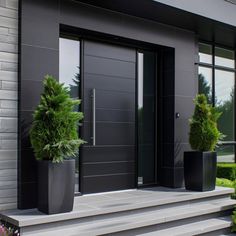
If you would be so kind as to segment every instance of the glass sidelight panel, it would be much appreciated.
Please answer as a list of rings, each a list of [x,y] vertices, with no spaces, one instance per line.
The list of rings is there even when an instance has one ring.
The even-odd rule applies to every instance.
[[[69,88],[71,97],[76,99],[80,97],[80,41],[63,38],[60,38],[59,45],[60,45],[59,62],[59,81]],[[79,153],[76,158],[76,163],[75,184],[75,192],[79,192]],[[81,108],[77,107],[74,109],[78,110]]]
[[[156,171],[155,148],[155,102],[156,96],[155,92],[156,68],[156,54],[152,52],[144,51],[138,53],[138,185],[142,185],[155,184],[156,180]]]
[[[217,148],[217,161],[220,162],[235,162],[235,147],[232,145],[222,145]]]
[[[216,69],[215,72],[215,106],[222,114],[219,120],[218,124],[219,130],[227,136],[224,139],[224,141],[230,141],[235,140],[234,127],[235,113],[234,94],[235,80],[235,76],[234,72],[230,72]]]
[[[225,135],[224,141],[230,141],[235,140],[235,101],[235,76],[234,72],[225,71],[216,69],[215,72],[215,106],[218,111],[222,113],[218,123],[219,130]],[[234,162],[235,149],[233,145],[224,145],[217,148],[218,156],[218,162]]]
[[[210,103],[214,102],[212,100],[212,68],[205,67],[201,66],[199,66],[199,70],[198,79],[199,79],[198,84],[198,89],[199,93],[205,94],[209,103]]]

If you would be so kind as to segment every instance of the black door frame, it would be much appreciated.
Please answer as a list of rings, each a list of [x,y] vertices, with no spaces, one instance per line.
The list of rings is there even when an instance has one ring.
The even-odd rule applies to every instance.
[[[137,62],[137,56],[139,51],[151,51],[156,53],[156,79],[155,88],[156,92],[155,101],[155,159],[155,171],[156,183],[147,185],[138,186],[138,121],[137,123],[138,118],[137,114],[138,96],[137,90],[138,86],[137,79],[137,63],[136,63],[135,102],[135,167],[135,173],[134,186],[137,188],[142,188],[155,186],[159,185],[160,164],[160,156],[158,156],[158,149],[162,154],[161,147],[161,135],[158,135],[158,130],[160,130],[161,124],[161,117],[158,113],[157,110],[161,111],[161,79],[161,50],[163,46],[158,45],[135,40],[133,40],[116,36],[87,30],[64,25],[60,25],[60,37],[64,37],[81,41],[80,42],[80,70],[81,82],[80,91],[79,91],[81,99],[84,97],[84,78],[83,74],[84,58],[84,41],[88,40],[96,42],[106,43],[131,48],[136,50],[136,60]],[[80,150],[79,153],[79,191],[81,192],[75,193],[76,197],[84,193],[80,191],[82,190],[83,183],[81,176],[83,175],[82,161],[83,157]],[[79,129],[79,133],[83,138],[84,132],[83,125]],[[84,106],[82,101],[81,106],[81,111],[84,112]]]

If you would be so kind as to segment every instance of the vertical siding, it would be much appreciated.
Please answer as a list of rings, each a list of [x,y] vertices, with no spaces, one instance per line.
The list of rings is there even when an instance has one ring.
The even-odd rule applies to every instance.
[[[18,49],[18,0],[0,0],[0,211],[7,209],[16,208],[17,196],[17,123],[17,71]]]

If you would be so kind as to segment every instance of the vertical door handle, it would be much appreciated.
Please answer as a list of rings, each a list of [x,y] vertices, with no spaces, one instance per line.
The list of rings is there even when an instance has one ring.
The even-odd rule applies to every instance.
[[[91,136],[92,141],[92,145],[95,146],[96,144],[96,91],[94,87],[92,90],[92,96],[91,94],[92,100],[92,138]]]

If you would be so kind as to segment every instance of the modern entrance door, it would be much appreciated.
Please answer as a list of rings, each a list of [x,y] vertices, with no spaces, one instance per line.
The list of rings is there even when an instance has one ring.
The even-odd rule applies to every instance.
[[[82,76],[83,86],[83,98],[82,100],[84,108],[83,137],[88,143],[81,148],[81,193],[89,193],[127,189],[136,187],[135,168],[135,100],[136,56],[136,50],[120,46],[90,41],[83,41],[83,48]]]

